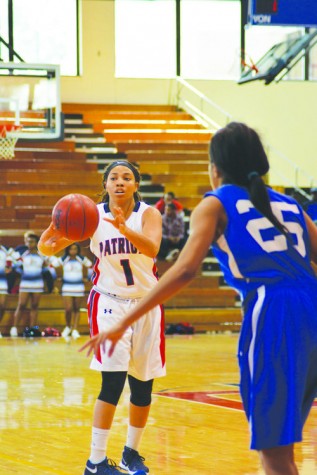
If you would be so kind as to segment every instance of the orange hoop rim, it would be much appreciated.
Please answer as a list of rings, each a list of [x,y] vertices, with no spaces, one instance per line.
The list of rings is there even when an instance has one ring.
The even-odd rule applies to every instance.
[[[22,126],[21,125],[6,123],[0,123],[0,138],[4,138],[6,137],[8,132],[15,132],[19,130],[21,130]]]

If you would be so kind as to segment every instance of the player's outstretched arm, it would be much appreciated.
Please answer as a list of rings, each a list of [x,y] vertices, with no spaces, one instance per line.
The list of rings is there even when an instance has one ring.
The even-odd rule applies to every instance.
[[[215,236],[218,225],[224,217],[224,210],[219,200],[214,197],[210,197],[203,200],[192,213],[191,220],[191,231],[188,239],[176,262],[162,277],[154,288],[144,297],[140,301],[119,323],[111,328],[106,332],[102,332],[95,336],[82,347],[80,351],[87,349],[89,355],[93,350],[96,354],[99,349],[100,345],[104,346],[107,340],[111,342],[108,354],[112,354],[117,343],[127,328],[155,306],[163,303],[177,293],[193,279],[207,253],[211,243]]]
[[[55,228],[52,222],[49,227],[43,232],[38,243],[38,249],[43,255],[48,256],[52,256],[73,243],[74,242],[62,236],[60,232]]]
[[[118,323],[112,327],[109,331],[105,332],[101,332],[94,336],[83,345],[79,350],[81,352],[87,349],[87,356],[89,356],[93,351],[96,355],[99,350],[100,345],[105,353],[105,344],[107,340],[111,342],[110,347],[108,351],[108,356],[111,356],[113,352],[118,341],[121,339],[127,328],[126,324]]]

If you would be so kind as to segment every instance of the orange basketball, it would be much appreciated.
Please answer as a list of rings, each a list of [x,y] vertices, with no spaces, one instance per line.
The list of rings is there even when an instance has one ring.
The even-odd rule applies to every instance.
[[[70,194],[61,198],[54,207],[52,213],[52,220],[55,227],[65,238],[75,241],[82,241],[92,236],[98,226],[99,218],[98,210],[96,204],[87,196],[80,194]]]

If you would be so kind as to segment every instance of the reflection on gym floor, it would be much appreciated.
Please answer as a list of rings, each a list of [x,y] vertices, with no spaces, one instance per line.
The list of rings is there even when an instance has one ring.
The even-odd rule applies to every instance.
[[[238,370],[235,356],[238,336],[234,335],[198,335],[187,337],[176,336],[167,338],[167,377],[156,380],[149,423],[142,441],[140,450],[151,470],[151,475],[169,475],[176,473],[183,475],[262,475],[257,453],[249,450],[248,426],[242,408],[238,390]],[[82,475],[90,448],[91,423],[93,406],[100,387],[100,377],[98,372],[89,370],[89,359],[77,351],[86,337],[66,343],[63,338],[42,338],[38,339],[4,338],[0,341],[1,366],[0,373],[0,474],[43,475],[49,474],[68,475]],[[297,446],[296,455],[301,475],[311,475],[317,473],[317,412],[314,408],[307,422],[304,437],[304,443]],[[118,406],[108,448],[108,456],[118,462],[125,440],[128,415],[129,391],[126,387]]]

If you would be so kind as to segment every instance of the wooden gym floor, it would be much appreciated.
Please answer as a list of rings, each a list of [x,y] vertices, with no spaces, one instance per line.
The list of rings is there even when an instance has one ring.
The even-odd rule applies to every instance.
[[[155,381],[153,403],[148,426],[142,441],[140,450],[150,468],[151,475],[263,475],[256,453],[248,449],[249,442],[248,429],[238,393],[238,373],[235,357],[238,335],[211,335],[196,335],[192,337],[173,336],[167,338],[167,360],[168,376]],[[92,411],[101,380],[98,372],[89,370],[89,359],[77,351],[87,337],[82,337],[78,340],[66,342],[63,338],[17,339],[3,338],[0,342],[1,363],[0,376],[0,474],[39,475],[82,475],[89,453]],[[312,475],[317,473],[317,408],[313,408],[306,425],[303,444],[297,446],[296,455],[301,475]],[[118,463],[125,440],[129,395],[126,388],[118,407],[108,448],[108,456]]]

